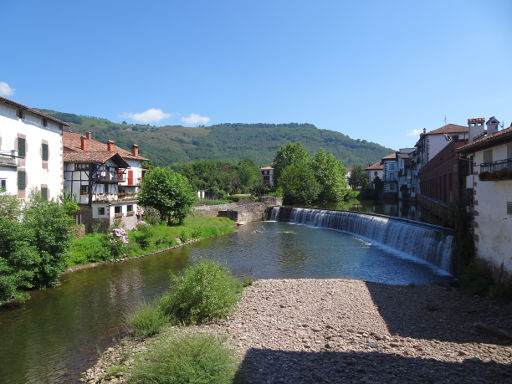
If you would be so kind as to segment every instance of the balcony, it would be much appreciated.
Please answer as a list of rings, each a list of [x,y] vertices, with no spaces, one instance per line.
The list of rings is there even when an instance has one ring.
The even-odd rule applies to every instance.
[[[99,172],[95,175],[94,180],[97,183],[118,183],[123,181],[123,174],[116,171],[108,171],[102,170],[104,171]]]
[[[97,194],[92,194],[92,202],[95,203],[110,203],[124,201],[130,201],[137,200],[137,193],[95,193]]]
[[[479,179],[482,181],[490,181],[505,180],[512,179],[512,158],[507,159],[493,162],[489,162],[480,164],[480,170]]]
[[[9,167],[16,168],[17,166],[17,160],[16,151],[0,151],[0,166],[3,167]]]

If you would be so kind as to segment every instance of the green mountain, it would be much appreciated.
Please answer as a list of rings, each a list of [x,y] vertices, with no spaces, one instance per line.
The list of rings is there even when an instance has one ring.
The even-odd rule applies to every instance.
[[[83,134],[90,130],[94,139],[104,142],[110,139],[123,148],[129,149],[134,142],[139,145],[140,154],[152,160],[155,165],[164,165],[208,159],[217,160],[240,160],[248,158],[260,165],[267,165],[272,161],[278,148],[288,142],[301,142],[307,150],[314,154],[321,148],[341,160],[346,167],[352,167],[359,164],[365,166],[393,152],[393,150],[364,140],[355,140],[338,132],[318,129],[314,125],[293,123],[285,124],[221,124],[204,127],[160,126],[115,123],[105,119],[41,109],[42,112],[69,123],[72,131]]]

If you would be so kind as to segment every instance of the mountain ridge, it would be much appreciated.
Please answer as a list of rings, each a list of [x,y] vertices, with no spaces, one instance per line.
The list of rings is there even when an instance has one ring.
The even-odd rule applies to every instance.
[[[160,126],[137,124],[115,123],[107,119],[43,109],[38,110],[68,123],[72,131],[84,134],[88,131],[92,132],[93,138],[105,142],[110,139],[123,148],[129,149],[134,142],[138,144],[141,155],[150,158],[155,165],[167,165],[202,160],[241,160],[248,158],[260,165],[269,164],[273,159],[278,148],[289,142],[301,142],[312,155],[322,148],[342,161],[347,168],[356,165],[368,165],[393,152],[393,150],[365,140],[353,139],[343,133],[318,128],[311,124],[305,123],[272,124],[262,123],[249,124],[241,123],[227,123],[195,127],[186,127],[179,125],[166,125]]]

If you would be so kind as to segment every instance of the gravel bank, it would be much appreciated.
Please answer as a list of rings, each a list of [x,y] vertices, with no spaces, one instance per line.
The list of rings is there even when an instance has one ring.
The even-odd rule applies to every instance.
[[[247,383],[512,383],[512,340],[483,330],[476,323],[491,329],[498,328],[512,334],[512,306],[495,303],[486,298],[468,297],[445,287],[434,286],[402,287],[351,280],[332,280],[298,279],[294,280],[260,280],[246,289],[237,311],[226,320],[197,327],[190,327],[187,331],[204,331],[228,335],[228,344],[239,352],[243,359],[238,374]],[[152,340],[141,343],[126,338],[121,344],[107,350],[97,364],[86,372],[83,380],[88,383],[123,383],[125,372],[118,372],[110,367],[121,363],[130,366],[133,354],[145,350]]]

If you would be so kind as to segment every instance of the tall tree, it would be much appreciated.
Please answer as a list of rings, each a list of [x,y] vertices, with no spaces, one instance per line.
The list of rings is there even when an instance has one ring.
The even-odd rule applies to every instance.
[[[294,162],[283,169],[279,179],[279,184],[283,190],[284,198],[284,202],[288,204],[310,204],[317,199],[321,189],[310,166],[309,162],[300,161]]]
[[[277,151],[274,161],[274,178],[279,186],[279,181],[281,174],[285,168],[292,164],[296,162],[305,165],[309,165],[311,158],[310,154],[303,146],[300,142],[294,143],[289,142],[285,145],[280,147]]]
[[[362,166],[360,165],[356,165],[352,170],[351,175],[349,179],[349,183],[353,189],[357,189],[366,187],[368,184],[368,180],[365,172]]]
[[[332,154],[326,154],[323,149],[320,149],[314,157],[311,165],[317,180],[321,187],[321,191],[318,198],[320,201],[329,202],[341,202],[347,193],[346,171],[341,161],[336,159]]]
[[[263,178],[260,170],[252,160],[247,159],[239,162],[237,168],[237,177],[239,181],[239,188],[240,192],[245,193],[252,193],[258,190],[261,185],[263,181]]]
[[[174,219],[181,223],[190,212],[192,206],[196,199],[187,178],[173,171],[167,167],[156,167],[145,175],[139,195],[139,201],[141,205],[155,208],[160,214],[162,218],[167,219],[168,224],[171,224]]]

